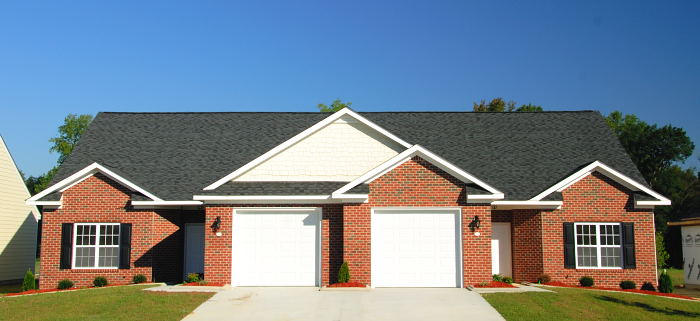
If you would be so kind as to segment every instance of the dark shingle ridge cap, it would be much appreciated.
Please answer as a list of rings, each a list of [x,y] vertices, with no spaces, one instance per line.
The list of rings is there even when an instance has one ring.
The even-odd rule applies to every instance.
[[[599,111],[593,110],[554,110],[550,111],[541,111],[537,112],[533,111],[525,111],[517,112],[513,111],[509,112],[483,112],[461,111],[355,111],[358,113],[367,114],[365,113],[378,114],[393,114],[430,113],[435,113],[446,114],[450,113],[457,114],[540,114],[563,113],[599,113]],[[285,111],[276,112],[274,111],[232,111],[228,112],[224,111],[200,112],[129,112],[107,111],[102,111],[97,114],[325,114],[332,115],[332,112],[307,112]]]

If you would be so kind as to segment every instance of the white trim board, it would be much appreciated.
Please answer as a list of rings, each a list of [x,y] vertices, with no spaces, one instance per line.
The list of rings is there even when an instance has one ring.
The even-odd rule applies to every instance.
[[[37,194],[27,200],[27,204],[32,204],[29,202],[34,202],[51,193],[58,190],[62,191],[99,172],[105,175],[111,179],[125,186],[131,190],[139,192],[155,201],[163,201],[163,200],[154,195],[130,181],[97,163],[94,163],[88,166]]]
[[[345,108],[332,114],[328,117],[310,127],[286,141],[277,146],[227,175],[206,187],[202,190],[213,190],[243,174],[256,166],[278,154],[298,142],[314,133],[337,120],[341,117],[346,115],[350,116],[404,147],[409,148],[411,145],[388,131],[348,108]]]
[[[560,192],[587,176],[594,172],[598,172],[612,179],[633,191],[642,191],[657,199],[656,201],[638,201],[637,204],[644,206],[667,205],[671,205],[671,201],[667,198],[638,182],[619,172],[599,161],[595,161],[542,192],[531,199],[533,201],[539,201],[554,192]]]
[[[334,198],[343,198],[347,191],[360,184],[369,183],[378,178],[416,156],[419,156],[434,165],[437,166],[449,174],[467,183],[474,183],[492,193],[492,195],[479,196],[474,199],[504,199],[504,194],[498,190],[482,181],[451,163],[419,145],[413,145],[413,146],[392,158],[332,193]]]

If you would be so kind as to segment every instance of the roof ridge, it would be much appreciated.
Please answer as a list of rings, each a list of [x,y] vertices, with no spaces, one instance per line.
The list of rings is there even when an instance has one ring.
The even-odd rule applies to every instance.
[[[552,110],[550,111],[527,111],[493,112],[483,112],[461,111],[357,111],[355,112],[364,114],[371,113],[384,113],[389,114],[412,113],[441,113],[470,114],[537,114],[560,113],[584,113],[599,112],[595,110]],[[108,111],[101,111],[102,114],[321,114],[325,112],[309,112],[287,111],[227,111],[195,112],[130,112]],[[330,115],[331,113],[326,113]]]

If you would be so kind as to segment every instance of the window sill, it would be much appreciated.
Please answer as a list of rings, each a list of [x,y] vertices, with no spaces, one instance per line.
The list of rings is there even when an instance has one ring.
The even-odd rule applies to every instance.
[[[112,273],[117,272],[122,270],[126,270],[128,269],[108,268],[73,268],[69,270],[72,273]]]

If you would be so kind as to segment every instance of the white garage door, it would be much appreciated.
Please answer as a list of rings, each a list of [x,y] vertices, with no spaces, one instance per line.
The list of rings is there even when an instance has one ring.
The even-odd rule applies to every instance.
[[[415,209],[385,210],[375,209],[372,215],[372,274],[372,285],[376,287],[461,287],[461,250],[459,232],[459,209]]]
[[[320,251],[319,241],[320,233],[320,209],[240,209],[234,211],[232,223],[233,227],[232,248],[232,285],[239,286],[318,286]]]

